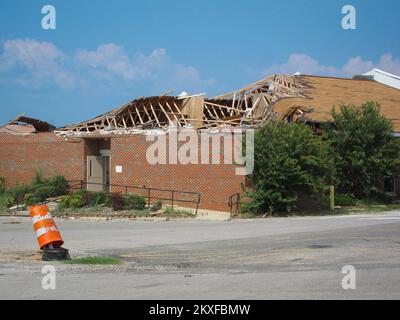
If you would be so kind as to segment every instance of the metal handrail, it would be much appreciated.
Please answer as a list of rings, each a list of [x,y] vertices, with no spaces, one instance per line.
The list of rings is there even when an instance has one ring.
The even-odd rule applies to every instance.
[[[241,197],[240,193],[236,193],[228,197],[228,206],[230,209],[230,215],[231,219],[234,218],[235,213],[236,214],[239,214],[240,210],[240,207]],[[235,199],[235,203],[234,201]],[[235,211],[234,209],[235,207]]]
[[[76,190],[78,186],[79,190],[85,189],[89,185],[96,185],[105,187],[109,187],[124,188],[125,192],[125,195],[129,195],[128,190],[133,189],[145,191],[148,193],[146,197],[149,208],[151,204],[151,200],[158,200],[171,201],[172,210],[175,203],[192,203],[196,205],[195,217],[197,215],[201,199],[201,194],[198,192],[184,191],[168,189],[155,188],[151,188],[143,186],[142,187],[130,185],[121,185],[109,184],[93,183],[82,180],[67,180],[69,185],[68,190]],[[152,191],[164,192],[171,193],[171,198],[158,197],[151,196]],[[189,200],[176,198],[176,194],[181,194],[194,195],[198,198],[194,200]],[[20,201],[20,196],[18,193],[17,198],[17,211],[19,208]],[[112,192],[108,191],[107,194],[122,194],[120,193]]]
[[[153,188],[144,186],[123,185],[113,184],[105,184],[99,183],[89,182],[82,180],[69,180],[68,183],[77,183],[76,185],[70,186],[70,190],[77,187],[80,187],[80,189],[84,189],[89,185],[93,185],[105,187],[118,188],[123,188],[125,195],[129,195],[128,189],[131,189],[143,191],[147,193],[146,197],[149,208],[151,204],[151,200],[158,200],[171,201],[171,207],[173,208],[175,203],[192,203],[196,205],[195,217],[197,215],[201,199],[201,194],[198,192],[185,191],[170,189]],[[170,193],[172,197],[155,197],[151,195],[152,190],[154,192],[163,192]],[[176,194],[183,194],[197,196],[195,200],[191,200],[176,198]],[[123,192],[110,192],[108,189],[107,194],[120,194]]]

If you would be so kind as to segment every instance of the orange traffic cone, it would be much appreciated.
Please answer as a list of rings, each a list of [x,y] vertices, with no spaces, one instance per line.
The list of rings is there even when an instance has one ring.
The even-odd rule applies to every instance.
[[[39,245],[42,250],[46,247],[53,248],[57,248],[61,247],[64,243],[61,237],[61,235],[54,221],[47,205],[37,205],[29,207],[30,215],[33,223],[34,229],[36,233]]]

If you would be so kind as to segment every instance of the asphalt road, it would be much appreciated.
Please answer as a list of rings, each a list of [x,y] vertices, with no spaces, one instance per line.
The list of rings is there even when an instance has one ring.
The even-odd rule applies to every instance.
[[[74,266],[61,263],[53,263],[56,269],[56,290],[42,290],[42,267],[48,263],[33,260],[29,255],[37,249],[36,241],[29,218],[0,217],[0,299],[220,299],[400,299],[400,212],[391,212],[386,214],[333,217],[299,218],[233,221],[189,221],[143,222],[124,220],[102,221],[60,220],[56,221],[72,256],[99,255],[122,257],[124,263],[119,266]],[[342,267],[352,265],[356,270],[356,290],[343,290],[342,285]]]

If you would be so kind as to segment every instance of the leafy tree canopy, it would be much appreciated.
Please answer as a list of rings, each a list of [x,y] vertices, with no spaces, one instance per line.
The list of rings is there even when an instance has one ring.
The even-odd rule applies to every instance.
[[[259,213],[289,211],[295,206],[300,195],[313,195],[323,188],[332,177],[334,172],[333,160],[328,144],[315,134],[310,127],[304,124],[286,124],[278,122],[272,122],[262,127],[255,135],[255,169],[251,179],[256,191],[248,194],[252,201],[249,205],[248,209]]]
[[[393,123],[380,114],[380,108],[378,104],[372,102],[368,102],[360,107],[348,106],[341,106],[339,112],[334,109],[332,113],[333,122],[326,126],[325,139],[331,146],[334,151],[335,163],[337,174],[337,187],[341,193],[352,195],[359,199],[372,198],[377,191],[381,189],[378,185],[379,180],[387,176],[391,175],[399,164],[400,154],[400,145],[398,139],[393,136]]]

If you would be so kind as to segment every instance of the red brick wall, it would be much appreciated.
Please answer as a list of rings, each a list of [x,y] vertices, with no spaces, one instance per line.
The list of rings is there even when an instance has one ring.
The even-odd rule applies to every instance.
[[[227,165],[223,164],[217,165],[183,165],[179,164],[175,165],[150,165],[146,159],[146,151],[148,147],[152,142],[146,142],[146,137],[141,135],[126,137],[111,138],[111,184],[143,186],[165,189],[172,189],[184,191],[201,192],[201,208],[213,210],[229,211],[227,203],[229,196],[233,194],[241,191],[241,184],[245,182],[245,178],[240,176],[235,175],[235,171],[236,165]],[[171,193],[153,193],[159,197],[170,197]],[[123,173],[116,173],[115,166],[123,166]],[[177,195],[181,198],[190,198],[183,195]],[[184,202],[178,205],[184,206]]]
[[[52,133],[39,133],[34,135],[24,136],[17,136],[5,134],[0,134],[0,176],[5,178],[7,187],[9,187],[18,183],[27,183],[31,181],[35,174],[35,170],[41,170],[45,176],[50,176],[58,174],[63,174],[68,180],[82,180],[85,176],[84,151],[84,142],[68,142]]]
[[[228,211],[227,201],[229,196],[241,190],[241,184],[245,181],[244,177],[236,176],[235,171],[236,165],[180,165],[149,165],[146,159],[146,151],[151,142],[146,142],[146,137],[141,135],[111,138],[111,184],[125,185],[144,186],[155,188],[197,192],[201,192],[201,208]],[[34,176],[36,170],[41,170],[45,176],[51,176],[60,173],[70,180],[84,180],[86,176],[86,153],[90,153],[90,146],[83,141],[79,142],[68,142],[52,133],[42,133],[28,136],[14,136],[0,133],[0,176],[4,177],[8,187],[19,183],[29,183]],[[159,193],[153,192],[152,196],[170,198],[171,193]],[[177,193],[176,198],[194,200],[195,196],[187,196]],[[120,164],[123,168],[123,174],[115,173],[115,167]],[[115,188],[111,191],[124,191]],[[185,206],[184,202],[177,205]]]

